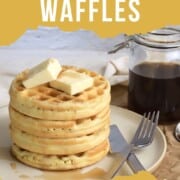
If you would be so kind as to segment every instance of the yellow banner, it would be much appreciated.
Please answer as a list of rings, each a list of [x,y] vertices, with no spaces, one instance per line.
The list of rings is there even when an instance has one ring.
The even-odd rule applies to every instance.
[[[132,176],[118,176],[113,179],[114,180],[157,180],[154,176],[147,172],[143,171],[139,172],[139,173]]]
[[[6,45],[10,44],[16,40],[28,29],[35,29],[39,26],[58,26],[61,30],[68,31],[74,31],[80,29],[86,29],[94,31],[101,37],[111,37],[121,33],[133,34],[134,33],[143,33],[163,26],[180,24],[179,12],[180,2],[179,0],[0,0],[0,20],[1,24],[0,33],[0,45]]]

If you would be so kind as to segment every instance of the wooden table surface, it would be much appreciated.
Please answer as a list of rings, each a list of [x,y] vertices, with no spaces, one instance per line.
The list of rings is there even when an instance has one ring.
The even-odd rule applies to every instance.
[[[168,148],[167,146],[167,151],[165,157],[159,167],[153,173],[154,176],[157,177],[158,180],[180,180],[180,143],[176,141],[176,140],[173,135],[173,131],[177,122],[172,123],[174,124],[166,125],[159,125],[159,126],[165,135],[167,142]],[[111,104],[114,105],[120,106],[126,108],[127,108],[127,100],[128,92],[127,87],[126,87],[119,85],[115,85],[117,86],[113,86],[111,92],[112,97]]]

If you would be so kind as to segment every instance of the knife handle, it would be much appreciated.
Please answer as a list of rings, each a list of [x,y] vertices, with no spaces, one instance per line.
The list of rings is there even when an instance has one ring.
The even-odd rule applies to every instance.
[[[130,166],[134,173],[136,173],[140,171],[145,170],[145,169],[134,153],[133,152],[129,154],[131,155],[128,156],[128,161],[127,161],[129,166]]]

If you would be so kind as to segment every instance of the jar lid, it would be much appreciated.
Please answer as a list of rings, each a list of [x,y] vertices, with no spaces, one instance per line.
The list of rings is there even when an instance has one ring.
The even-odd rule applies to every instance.
[[[137,43],[143,45],[154,48],[163,48],[161,49],[175,48],[180,47],[180,30],[178,29],[167,27],[157,30],[153,31],[143,35],[144,34],[140,34],[133,36],[133,40]]]
[[[111,54],[115,53],[120,50],[126,47],[129,47],[129,42],[132,41],[133,41],[141,45],[143,45],[151,48],[164,49],[176,48],[180,48],[180,29],[176,28],[173,26],[168,26],[170,27],[165,27],[161,29],[155,30],[146,34],[138,34],[130,36],[125,35],[125,41],[115,45],[108,53]]]

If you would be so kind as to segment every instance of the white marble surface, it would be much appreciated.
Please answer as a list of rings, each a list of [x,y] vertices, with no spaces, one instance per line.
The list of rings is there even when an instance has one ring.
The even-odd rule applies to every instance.
[[[91,31],[84,30],[80,30],[72,32],[66,32],[62,31],[58,28],[44,27],[39,27],[38,29],[34,30],[28,30],[15,42],[10,45],[11,46],[2,47],[0,48],[17,49],[41,49],[62,50],[73,50],[90,50],[103,51],[107,51],[110,49],[116,44],[124,40],[124,39],[123,35],[119,35],[113,38],[101,38],[97,36],[97,34]]]

